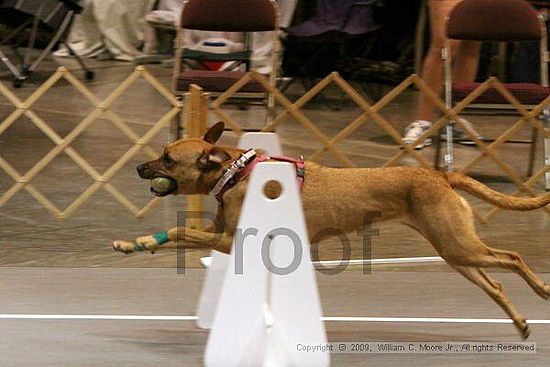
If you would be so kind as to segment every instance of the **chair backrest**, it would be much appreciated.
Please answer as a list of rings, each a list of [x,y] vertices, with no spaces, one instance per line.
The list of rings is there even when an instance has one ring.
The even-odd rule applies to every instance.
[[[541,24],[536,9],[528,2],[524,0],[463,0],[453,9],[449,16],[446,33],[448,38],[464,40],[495,41],[515,41],[538,40],[542,37]]]
[[[210,31],[245,32],[272,31],[276,29],[277,25],[277,12],[274,0],[186,0],[181,15],[180,27],[188,29]]]

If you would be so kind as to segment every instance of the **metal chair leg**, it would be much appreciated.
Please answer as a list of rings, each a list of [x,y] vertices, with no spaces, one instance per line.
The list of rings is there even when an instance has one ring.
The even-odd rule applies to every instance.
[[[95,77],[95,72],[89,69],[85,64],[82,59],[72,48],[66,41],[63,41],[63,43],[68,50],[70,54],[74,57],[77,62],[84,71],[85,73],[85,79],[89,81],[94,79]]]
[[[544,142],[544,158],[545,164],[546,166],[550,166],[550,139],[545,137]],[[546,190],[550,191],[550,171],[547,171],[545,175],[545,186]],[[550,130],[550,125],[547,121],[546,125],[548,129],[549,128]]]
[[[64,33],[67,29],[71,22],[74,12],[70,10],[66,15],[58,29],[50,41],[40,54],[35,60],[28,68],[29,71],[34,71],[38,66],[49,54],[55,45],[61,38]]]
[[[434,169],[439,170],[440,170],[441,152],[442,147],[441,140],[441,135],[443,131],[444,127],[443,129],[440,129],[436,135],[432,137],[432,138],[434,142],[435,153],[434,162]]]
[[[179,110],[181,111],[173,118],[172,127],[172,131],[171,136],[172,134],[173,141],[179,140],[179,139],[183,138],[183,132],[185,124],[185,114],[183,110]],[[183,101],[184,99],[185,98],[181,95],[177,95],[176,97],[179,101]]]
[[[532,132],[531,147],[529,155],[529,160],[526,175],[527,177],[531,177],[533,175],[534,167],[534,163],[536,155],[537,146],[538,140],[538,129],[533,127]]]

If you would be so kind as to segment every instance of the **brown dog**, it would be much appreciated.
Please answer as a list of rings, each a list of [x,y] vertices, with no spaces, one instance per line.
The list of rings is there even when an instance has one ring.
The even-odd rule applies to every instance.
[[[504,293],[501,284],[491,278],[483,268],[488,267],[497,267],[509,269],[521,276],[538,295],[545,299],[550,298],[550,286],[543,281],[527,266],[518,253],[487,247],[476,234],[470,205],[453,189],[460,189],[499,207],[512,210],[531,210],[540,208],[550,203],[550,193],[534,198],[518,198],[499,193],[473,179],[459,173],[441,173],[426,169],[403,167],[343,169],[324,167],[311,162],[305,162],[305,181],[301,192],[304,212],[310,238],[326,228],[334,228],[346,232],[362,229],[366,217],[372,221],[396,220],[417,230],[429,241],[445,261],[472,282],[481,288],[500,305],[513,321],[523,338],[529,337],[529,327],[524,317],[517,312]],[[153,192],[160,196],[171,194],[209,194],[227,168],[243,154],[242,150],[214,145],[223,132],[223,123],[218,123],[207,132],[203,139],[183,139],[170,144],[159,159],[140,165],[138,169],[139,175],[145,179],[160,177],[170,178],[171,184],[162,192]],[[222,205],[218,208],[217,223],[203,230],[175,228],[168,231],[168,239],[173,242],[177,240],[187,248],[210,248],[226,253],[230,251],[247,185],[247,179],[243,178],[225,192]],[[112,244],[115,250],[127,253],[134,251],[135,244],[154,252],[161,248],[153,236],[138,237],[134,242],[116,241]]]

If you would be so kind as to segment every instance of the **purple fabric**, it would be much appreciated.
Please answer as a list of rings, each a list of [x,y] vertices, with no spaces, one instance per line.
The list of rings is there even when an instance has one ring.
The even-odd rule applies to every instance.
[[[316,16],[296,26],[289,28],[289,33],[299,37],[310,37],[319,35],[328,32],[340,31],[351,35],[355,35],[367,33],[378,27],[374,21],[372,5],[358,5],[352,9],[353,5],[357,0],[317,0]],[[346,25],[345,23],[350,10],[351,14]]]

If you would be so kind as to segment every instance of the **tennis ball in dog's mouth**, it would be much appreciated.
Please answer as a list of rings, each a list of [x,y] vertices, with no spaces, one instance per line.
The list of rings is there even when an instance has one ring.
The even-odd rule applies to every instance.
[[[171,178],[163,177],[156,177],[150,181],[151,188],[156,192],[159,193],[163,193],[167,192],[173,188],[173,184],[174,184],[173,180]]]

